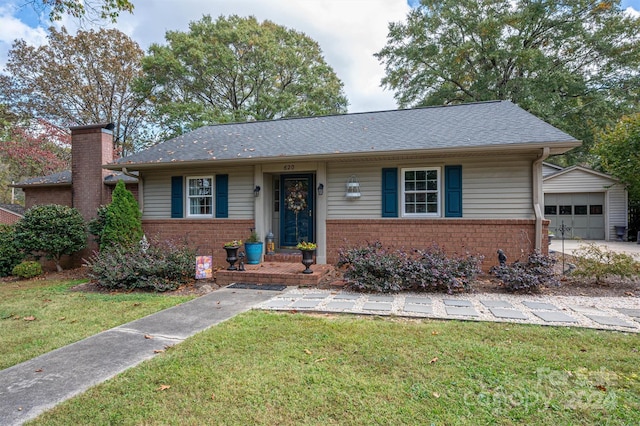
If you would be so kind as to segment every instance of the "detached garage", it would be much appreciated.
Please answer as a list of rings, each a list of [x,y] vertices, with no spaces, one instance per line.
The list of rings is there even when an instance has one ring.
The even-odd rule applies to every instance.
[[[623,185],[611,176],[580,166],[575,166],[564,169],[546,162],[543,167],[544,217],[550,221],[549,230],[557,234],[562,223],[570,229],[564,237],[592,240],[616,240],[623,228],[625,240],[628,223],[627,207],[628,203],[627,192]]]

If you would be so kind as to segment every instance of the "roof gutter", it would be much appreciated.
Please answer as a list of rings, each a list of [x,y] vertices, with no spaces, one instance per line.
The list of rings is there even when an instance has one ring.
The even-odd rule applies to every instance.
[[[535,248],[538,252],[542,250],[542,243],[543,239],[542,232],[543,229],[542,222],[544,218],[542,211],[541,204],[544,197],[543,188],[542,168],[541,165],[550,155],[550,148],[545,146],[537,159],[532,162],[532,179],[533,183],[532,188],[533,194],[532,192],[533,205],[535,216]]]

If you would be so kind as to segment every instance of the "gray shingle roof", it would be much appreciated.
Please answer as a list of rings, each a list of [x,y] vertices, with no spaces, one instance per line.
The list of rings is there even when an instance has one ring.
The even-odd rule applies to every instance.
[[[350,114],[207,126],[156,145],[148,149],[115,161],[110,167],[146,164],[163,164],[179,162],[197,162],[215,160],[285,158],[289,157],[360,154],[382,152],[392,152],[517,145],[524,144],[549,144],[571,148],[580,142],[508,101],[496,101],[458,105]]]
[[[72,183],[72,175],[70,169],[62,172],[57,173],[41,177],[29,178],[12,185],[10,186],[21,188],[36,186],[70,186]],[[138,179],[125,175],[120,172],[113,172],[104,177],[104,183],[108,185],[115,185],[119,180],[123,180],[126,183],[136,183]]]
[[[17,215],[24,216],[25,210],[24,206],[16,204],[0,204],[0,208],[11,212]]]

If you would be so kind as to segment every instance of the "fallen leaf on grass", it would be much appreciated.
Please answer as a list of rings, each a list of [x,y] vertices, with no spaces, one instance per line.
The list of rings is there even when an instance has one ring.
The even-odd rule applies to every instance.
[[[599,390],[605,392],[607,391],[607,388],[605,386],[601,385],[596,385],[595,387]]]
[[[215,394],[214,392],[211,396],[211,399],[214,400],[215,398]]]
[[[161,385],[160,386],[157,390],[162,391],[169,389],[172,386],[168,385],[163,385],[165,384]]]
[[[310,350],[305,348],[304,351],[306,354],[311,355],[312,353]]]
[[[166,351],[163,349],[157,349],[153,351],[153,352],[157,354],[158,353],[163,353]]]
[[[62,321],[63,321],[67,318],[65,317],[61,317],[57,320]]]
[[[33,321],[37,319],[33,316],[30,316],[22,318],[26,321]]]
[[[439,335],[441,333],[437,331],[432,331],[432,332],[431,334],[435,336],[435,335]]]
[[[315,360],[314,362],[321,362],[327,360],[326,356],[325,358],[320,358]]]
[[[435,357],[428,362],[431,364],[432,364],[438,361],[438,357]]]
[[[436,392],[434,392],[432,393],[433,397],[438,398],[440,397],[440,394]]]

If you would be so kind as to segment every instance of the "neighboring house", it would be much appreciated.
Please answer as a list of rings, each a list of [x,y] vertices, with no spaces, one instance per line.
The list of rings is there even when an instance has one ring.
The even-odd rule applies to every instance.
[[[565,232],[565,238],[578,238],[592,240],[613,240],[618,239],[620,233],[624,233],[626,240],[626,230],[628,226],[628,195],[624,186],[616,179],[611,176],[580,166],[575,166],[564,168],[544,162],[543,166],[544,210],[544,217],[550,221],[549,229],[559,238],[560,234],[559,229],[563,223],[569,230]]]
[[[21,219],[24,215],[25,210],[23,206],[16,204],[0,204],[0,224],[6,224],[11,225],[15,223]]]
[[[285,252],[301,240],[318,242],[317,263],[335,263],[340,248],[380,241],[387,247],[424,248],[437,244],[449,252],[485,255],[484,267],[497,263],[496,250],[503,249],[512,261],[538,248],[546,253],[548,222],[543,216],[543,161],[551,155],[562,154],[581,142],[505,100],[461,105],[216,125],[201,128],[104,165],[105,169],[139,176],[138,191],[145,231],[150,236],[185,239],[201,254],[214,254],[214,264],[224,266],[223,242],[247,237],[254,227],[263,240],[270,230],[274,232],[277,249]],[[94,139],[109,132],[95,125]]]

